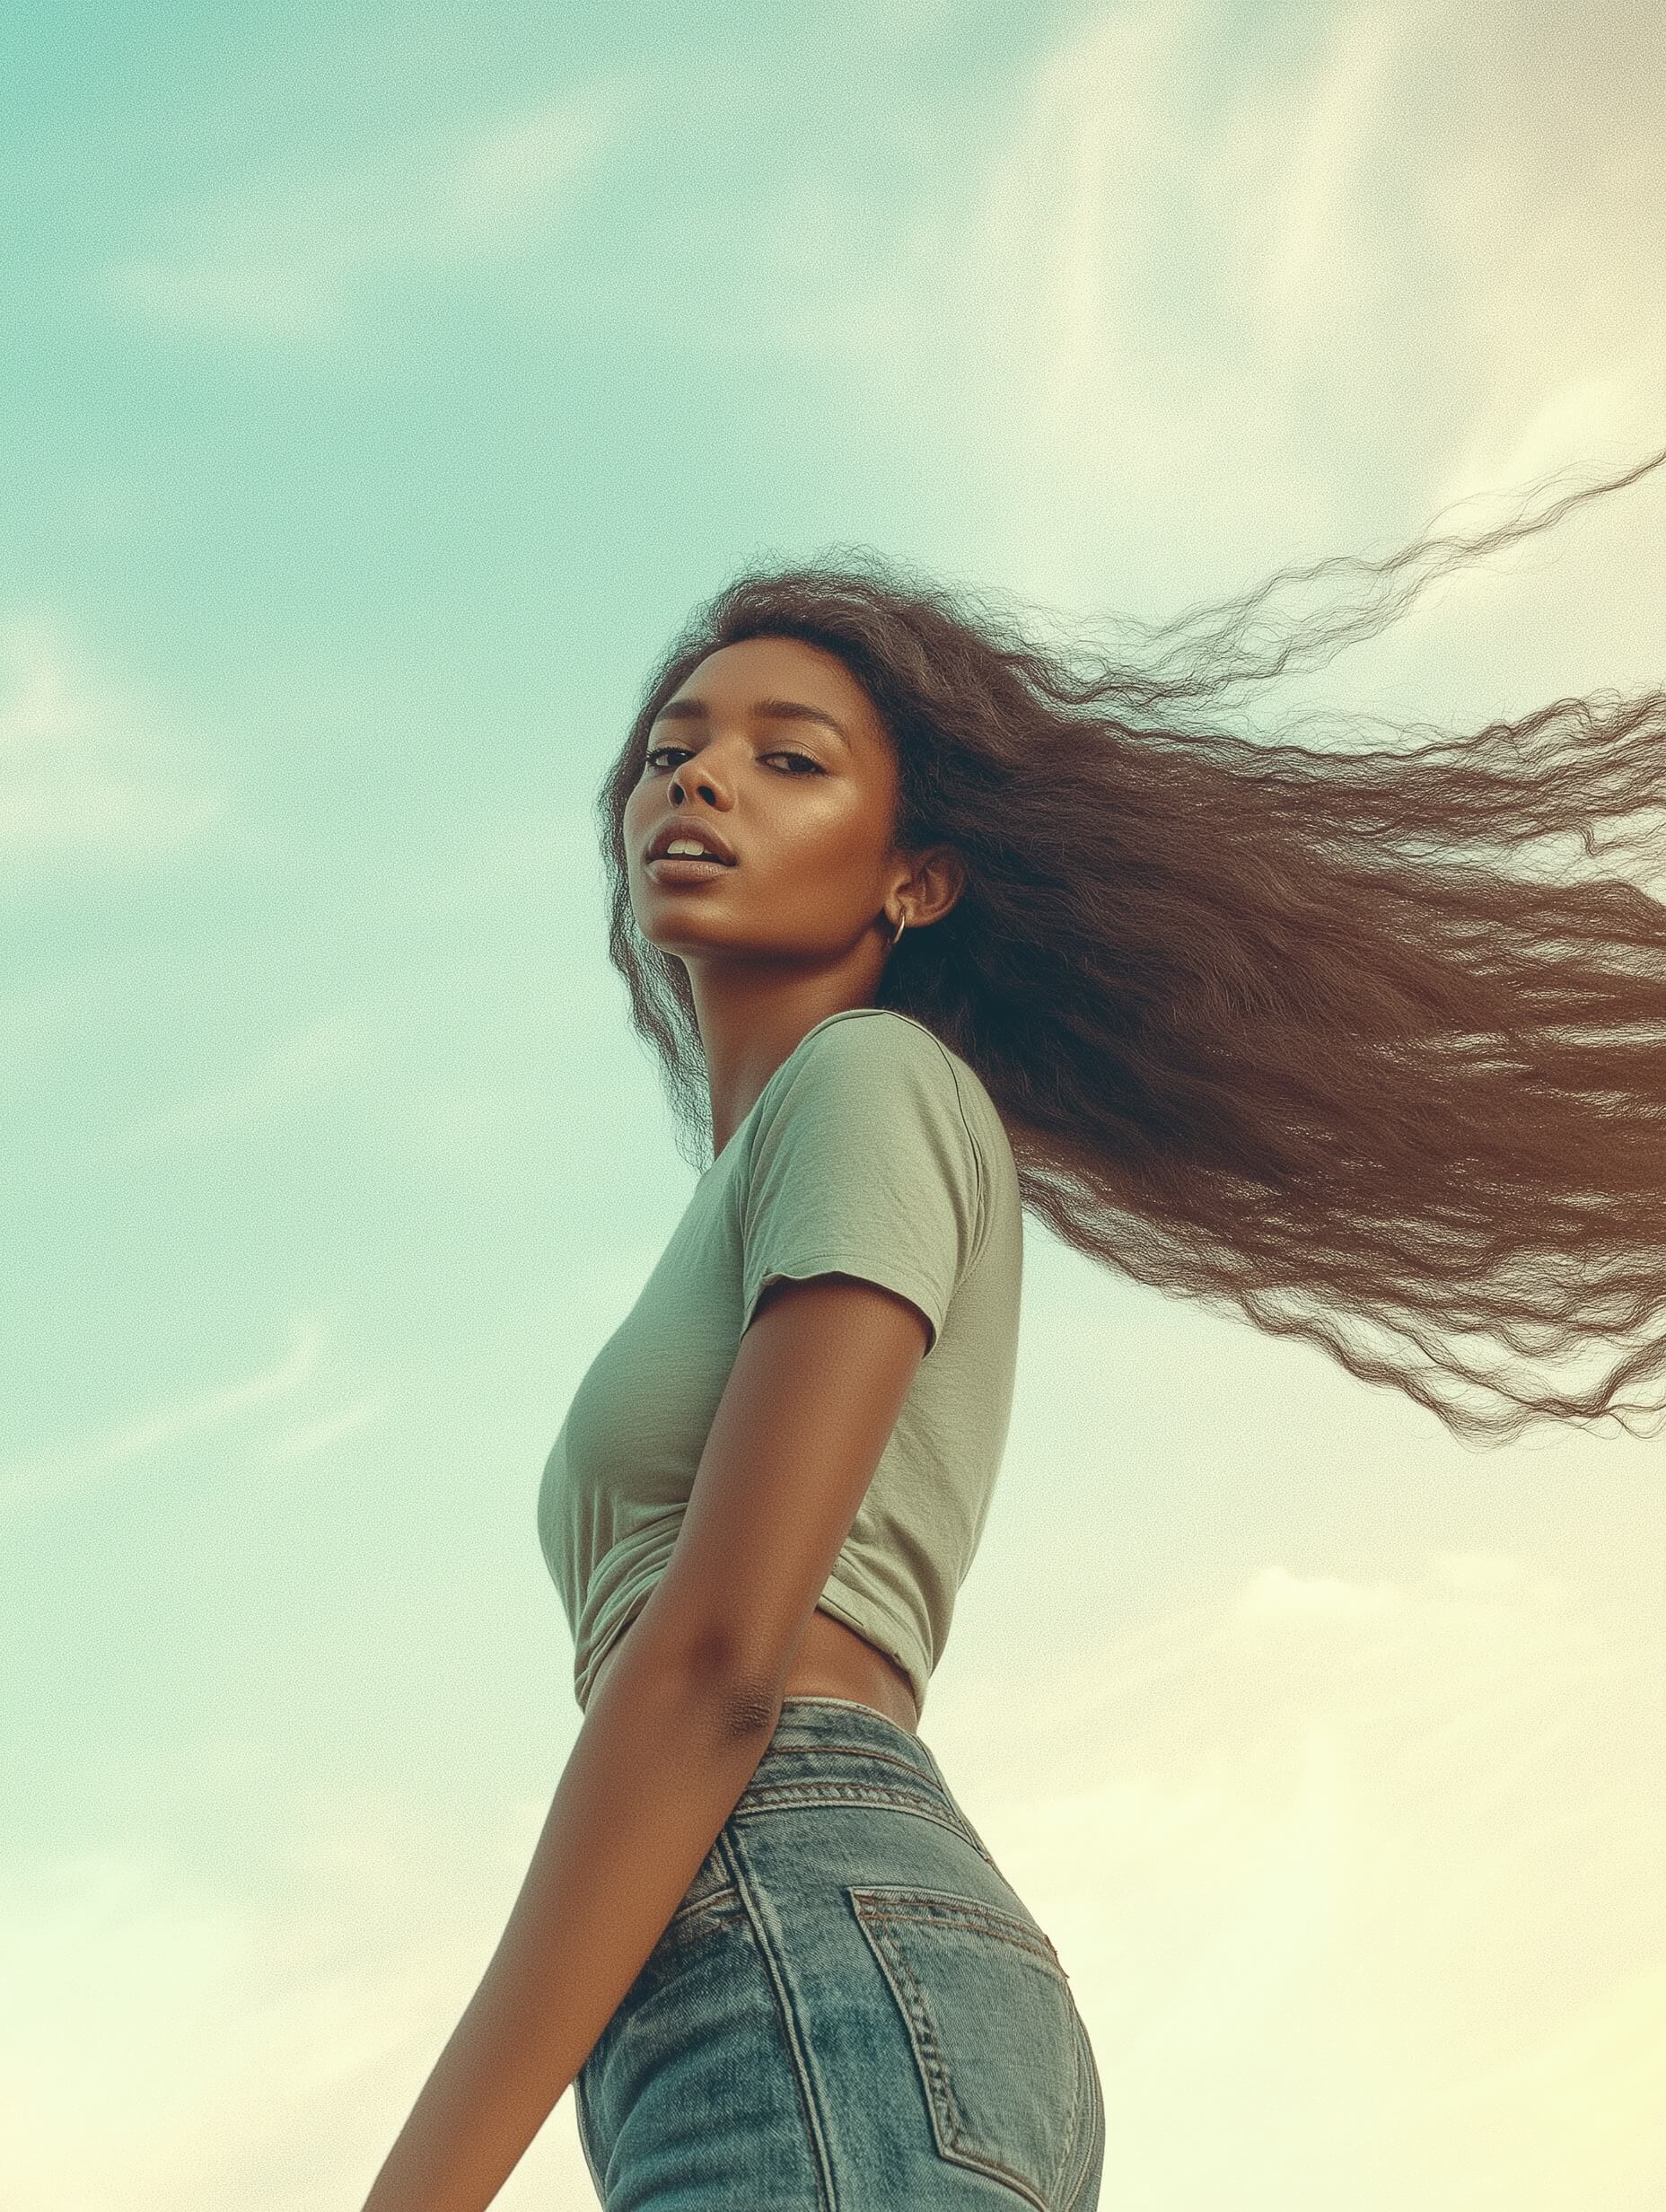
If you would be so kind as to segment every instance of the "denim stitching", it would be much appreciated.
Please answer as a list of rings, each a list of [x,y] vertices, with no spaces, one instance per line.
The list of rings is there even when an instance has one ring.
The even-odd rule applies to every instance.
[[[862,1918],[951,1927],[966,1925],[977,1931],[995,1936],[1035,1955],[1067,1982],[1068,1974],[1046,1933],[979,1900],[904,1886],[893,1889],[853,1888]]]
[[[850,1780],[829,1780],[826,1782],[807,1781],[750,1786],[732,1815],[736,1821],[795,1807],[880,1806],[928,1820],[970,1846],[993,1868],[995,1862],[970,1827],[928,1796],[915,1797],[884,1785],[871,1785]]]
[[[574,2118],[582,2151],[600,2202],[605,2202],[605,2186],[592,2151],[584,2118],[582,2075],[574,2079]]]
[[[888,1925],[875,1928],[871,1936],[902,2004],[905,2019],[926,2078],[927,2088],[940,2115],[937,2131],[944,2150],[957,2146],[961,2130],[960,2116],[947,2074],[945,2063],[923,1994],[915,1978],[908,1971]],[[864,1916],[864,1933],[872,1926]]]
[[[895,1958],[898,1970],[913,1986],[915,1978],[890,1930],[901,1924],[960,1927],[1008,1943],[1054,1972],[1068,1990],[1069,1976],[1046,1932],[983,1901],[903,1885],[852,1889],[848,1891],[861,1922],[885,1930],[887,1949]],[[1064,2151],[1045,2195],[1050,2204],[1078,2152],[1081,2137],[1083,2026],[1069,1995],[1077,2062],[1072,2079],[1072,2101]],[[946,2076],[940,2067],[946,2111],[959,2137],[960,2122]],[[1008,2174],[1010,2171],[979,2152],[967,2151],[967,2160]],[[925,1992],[916,1992],[923,2016],[929,2022]],[[1012,2176],[1014,2186],[1028,2189],[1020,2177]]]
[[[896,1995],[927,2088],[934,2136],[943,2155],[956,2163],[999,2179],[1039,2212],[1048,2212],[1057,2186],[1057,2173],[1045,2196],[1039,2193],[1029,2181],[995,2156],[969,2146],[925,1996],[895,1940],[894,1926],[907,1918],[922,1917],[883,1911],[870,1916],[864,1902],[872,1893],[852,1888],[849,1893],[857,1908],[857,1918]],[[1074,2148],[1078,2082],[1073,2085],[1073,2103],[1065,2159]]]
[[[806,1745],[773,1744],[767,1748],[759,1762],[759,1771],[775,1759],[806,1755],[818,1758],[825,1754],[851,1756],[884,1763],[900,1769],[923,1786],[932,1787],[934,1780],[941,1786],[941,1778],[924,1770],[917,1762],[894,1751],[885,1751],[865,1743],[819,1742]]]
[[[1096,2138],[1098,2102],[1095,2072],[1084,2025],[1078,2013],[1074,2021],[1078,2063],[1078,2106],[1083,2114],[1083,2123],[1077,2129],[1077,2140],[1073,2144],[1071,2163],[1074,2166],[1070,2189],[1065,2202],[1066,2212],[1078,2212],[1092,2171]],[[1080,2091],[1085,2084],[1086,2096],[1084,2101]]]
[[[752,1879],[738,1834],[728,1823],[719,1833],[715,1847],[722,1855],[751,1929],[773,1994],[791,2071],[797,2090],[816,2181],[818,2202],[823,2212],[839,2212],[839,2194],[833,2171],[830,2152],[816,2102],[790,1994],[753,1892]]]
[[[995,1860],[954,1797],[934,1756],[920,1739],[908,1739],[926,1763],[925,1769],[915,1760],[864,1743],[838,1742],[800,1745],[772,1744],[766,1751],[737,1809],[742,1813],[760,1787],[782,1787],[786,1786],[760,1782],[775,1759],[797,1755],[817,1755],[824,1751],[899,1768],[918,1788],[934,1794],[955,1825],[951,1830],[969,1840],[986,1862],[998,1872]],[[805,1698],[799,1701],[841,1705],[851,1701]]]
[[[731,1884],[714,1891],[687,1905],[680,1906],[668,1924],[667,1932],[684,1929],[705,1916],[721,1912],[727,1907],[736,1918],[744,1918],[744,1911],[737,1892]]]

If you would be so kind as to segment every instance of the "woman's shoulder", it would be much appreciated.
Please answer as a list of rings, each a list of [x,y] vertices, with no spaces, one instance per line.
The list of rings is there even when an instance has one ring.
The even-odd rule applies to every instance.
[[[1011,1156],[1006,1134],[996,1108],[977,1070],[926,1023],[894,1007],[865,1006],[841,1010],[814,1025],[779,1071],[801,1063],[800,1055],[873,1069],[881,1081],[889,1070],[900,1076],[910,1073],[955,1101],[975,1146],[986,1154]]]
[[[916,1066],[936,1074],[941,1081],[963,1076],[976,1082],[974,1072],[927,1024],[896,1009],[872,1005],[843,1009],[824,1018],[807,1031],[783,1065],[781,1074],[812,1058],[819,1063],[845,1062],[864,1066]]]
[[[802,1051],[819,1037],[836,1034],[842,1040],[858,1038],[881,1049],[922,1049],[910,1040],[922,1039],[946,1054],[948,1049],[926,1024],[898,1009],[876,1005],[863,1005],[840,1010],[820,1020],[807,1032],[795,1050]]]

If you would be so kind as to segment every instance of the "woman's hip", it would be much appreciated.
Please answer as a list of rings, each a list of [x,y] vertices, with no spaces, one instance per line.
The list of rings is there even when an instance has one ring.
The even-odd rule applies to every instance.
[[[1057,1953],[960,1809],[925,1745],[872,1709],[831,1698],[789,1698],[758,1769],[650,1958],[592,2052],[575,2086],[581,2137],[607,2212],[734,2206],[826,2212],[877,2212],[880,2207],[1028,2204],[1043,2212],[1087,2212],[1097,2201],[1104,2111],[1094,2058]]]

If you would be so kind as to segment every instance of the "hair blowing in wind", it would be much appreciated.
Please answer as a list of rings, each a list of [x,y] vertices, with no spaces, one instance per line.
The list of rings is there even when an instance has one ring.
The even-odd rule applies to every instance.
[[[1322,1346],[1358,1378],[1405,1391],[1463,1439],[1507,1442],[1535,1419],[1633,1425],[1666,1406],[1666,904],[1610,863],[1661,857],[1666,803],[1666,690],[1561,698],[1467,733],[1331,714],[1322,743],[1249,728],[1244,701],[1389,626],[1435,577],[1551,528],[1572,508],[1631,485],[1666,461],[1666,452],[1545,503],[1539,486],[1505,523],[1469,537],[1434,533],[1378,562],[1347,556],[1280,571],[1250,592],[1156,626],[1106,618],[1097,643],[1054,644],[986,592],[950,587],[864,549],[740,575],[695,613],[659,664],[597,802],[610,890],[609,954],[628,984],[633,1025],[656,1051],[680,1123],[709,1137],[704,1059],[685,968],[642,937],[629,906],[622,819],[658,709],[708,652],[757,635],[788,636],[837,654],[870,696],[899,761],[899,847],[952,844],[967,863],[967,888],[944,919],[903,936],[878,999],[925,1023],[978,1072],[1010,1132],[1026,1208],[1065,1242],[1136,1278]],[[1319,610],[1277,616],[1281,598],[1322,585]],[[1596,871],[1546,864],[1571,838]]]

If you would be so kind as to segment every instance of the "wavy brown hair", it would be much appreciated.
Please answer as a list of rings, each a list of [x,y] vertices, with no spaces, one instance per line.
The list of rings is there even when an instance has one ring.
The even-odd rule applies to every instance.
[[[1666,808],[1666,691],[1562,698],[1466,734],[1355,715],[1313,745],[1247,726],[1244,698],[1387,627],[1435,576],[1537,532],[1666,462],[1666,450],[1616,476],[1569,492],[1475,536],[1430,533],[1381,561],[1340,555],[1156,626],[1112,618],[1110,645],[1051,645],[991,593],[949,586],[859,547],[811,564],[744,572],[697,610],[661,660],[597,801],[610,897],[609,955],[628,983],[632,1024],[657,1054],[678,1122],[710,1158],[709,1093],[686,968],[642,936],[630,907],[622,821],[657,710],[710,651],[759,634],[797,638],[837,654],[870,697],[899,763],[897,847],[951,844],[967,864],[967,886],[946,917],[903,937],[878,998],[925,1023],[978,1071],[1010,1132],[1024,1206],[1065,1242],[1136,1277],[1321,1345],[1358,1378],[1403,1389],[1462,1439],[1508,1441],[1537,1417],[1591,1424],[1661,1411],[1638,1391],[1666,1374],[1666,903],[1611,870],[1580,880],[1542,865],[1552,839],[1574,838],[1587,856],[1644,852]],[[1522,1361],[1597,1358],[1585,1381],[1534,1379]],[[1318,611],[1276,617],[1281,593],[1330,586]]]

